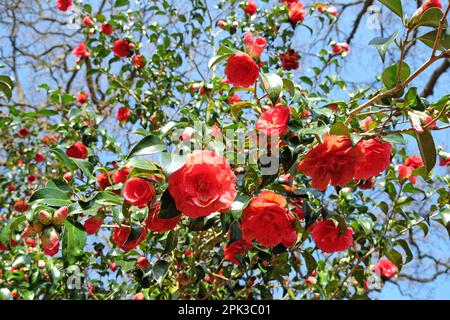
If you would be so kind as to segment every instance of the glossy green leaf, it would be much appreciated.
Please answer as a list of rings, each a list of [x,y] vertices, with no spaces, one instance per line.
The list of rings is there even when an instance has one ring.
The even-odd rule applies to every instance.
[[[87,234],[82,225],[78,222],[73,223],[69,220],[66,220],[64,224],[64,229],[62,239],[62,253],[64,261],[69,265],[77,263],[77,257],[83,253],[87,238]]]

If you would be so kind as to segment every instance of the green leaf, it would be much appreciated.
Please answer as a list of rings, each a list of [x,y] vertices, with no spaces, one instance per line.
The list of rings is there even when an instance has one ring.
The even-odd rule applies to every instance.
[[[169,253],[176,248],[176,247],[178,243],[178,232],[175,230],[171,230],[168,235],[165,244],[164,251],[165,253]]]
[[[22,223],[26,221],[26,217],[27,216],[23,215],[21,216],[16,218],[10,222],[5,226],[3,228],[0,233],[0,240],[5,246],[9,246],[10,238],[11,236],[14,232]]]
[[[342,122],[336,122],[330,129],[330,134],[333,135],[341,135],[345,136],[350,137],[350,131],[348,127]]]
[[[418,40],[419,40],[429,47],[432,48],[434,47],[435,41],[437,35],[437,31],[431,31],[419,37]],[[450,49],[450,36],[446,34],[443,32],[442,38],[438,46],[438,50],[445,50]]]
[[[398,65],[396,64],[395,64],[390,66],[383,71],[382,78],[383,82],[387,89],[391,89],[395,87],[397,84]],[[399,79],[400,83],[404,81],[410,76],[411,72],[411,70],[409,66],[406,62],[403,62],[401,73]]]
[[[181,213],[176,207],[175,202],[170,193],[168,187],[164,192],[161,198],[161,208],[158,217],[162,219],[168,219],[176,217],[180,215],[181,215]]]
[[[268,94],[273,104],[274,103],[275,104],[279,97],[283,88],[283,80],[276,74],[267,74],[261,73],[262,84],[264,88],[264,89]]]
[[[228,60],[233,54],[232,52],[231,54],[229,54],[217,55],[211,58],[208,63],[208,68],[210,69],[214,67],[217,64],[224,61]]]
[[[405,265],[406,264],[413,260],[413,254],[410,248],[409,247],[408,243],[405,240],[401,239],[396,240],[396,241],[403,249],[406,255]]]
[[[86,242],[87,234],[84,229],[82,225],[78,222],[73,223],[69,220],[66,220],[64,224],[64,229],[62,241],[62,253],[64,261],[69,265],[77,263],[77,257],[83,253]]]
[[[164,150],[165,150],[165,148],[161,141],[159,137],[155,135],[150,135],[148,136],[147,136],[141,140],[135,145],[130,153],[127,158],[128,159],[135,156],[140,155],[145,155],[158,153]]]
[[[157,165],[155,163],[145,159],[141,158],[132,158],[128,160],[125,165],[127,167],[133,168],[137,168],[142,170],[151,171],[159,171],[159,169]]]
[[[6,97],[9,101],[12,97],[12,91],[14,87],[14,83],[13,82],[9,77],[5,76],[0,76],[0,90]]]
[[[122,205],[121,199],[116,195],[109,192],[101,191],[97,193],[93,199],[96,203],[102,206],[109,206]]]
[[[158,260],[154,265],[152,274],[154,279],[161,285],[167,272],[169,268],[169,262],[168,262],[164,260]]]
[[[413,23],[415,27],[422,26],[438,27],[443,16],[443,13],[441,9],[437,8],[431,8],[427,10],[419,17],[418,21]]]
[[[369,42],[369,45],[371,45],[375,47],[379,53],[380,57],[383,62],[385,61],[385,55],[389,47],[394,41],[397,37],[399,33],[399,31],[397,31],[389,37],[384,38],[382,37],[377,37],[373,39]]]
[[[220,46],[217,52],[217,55],[222,55],[238,53],[239,51],[224,45]]]
[[[124,6],[129,5],[129,0],[116,0],[115,4],[114,5],[115,8]]]
[[[315,259],[312,255],[312,254],[305,250],[302,253],[302,255],[305,260],[306,265],[309,276],[317,267],[317,263]]]
[[[30,201],[31,202],[42,199],[50,199],[65,200],[69,200],[70,198],[69,193],[65,192],[60,189],[52,188],[43,188],[38,190],[31,196]]]
[[[283,90],[289,93],[290,96],[293,97],[295,96],[295,85],[293,81],[289,79],[283,79]]]
[[[378,0],[388,8],[402,19],[403,19],[403,12],[401,0]]]
[[[429,130],[425,129],[422,134],[415,132],[415,136],[417,141],[421,156],[424,163],[424,168],[427,175],[429,174],[436,164],[437,155],[436,148],[432,134]]]
[[[58,162],[62,162],[70,171],[72,171],[76,170],[76,166],[72,160],[68,157],[64,151],[58,148],[52,148],[54,149],[50,149],[50,152],[55,155],[57,159],[61,161]]]
[[[87,160],[83,159],[72,158],[71,160],[75,163],[78,168],[87,176],[90,181],[95,180],[95,178],[93,174],[94,168],[92,164]]]

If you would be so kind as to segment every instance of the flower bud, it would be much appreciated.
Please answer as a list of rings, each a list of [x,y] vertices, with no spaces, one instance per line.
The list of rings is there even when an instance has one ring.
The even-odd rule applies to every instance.
[[[38,213],[38,218],[40,222],[44,225],[48,225],[52,223],[52,216],[48,211],[42,210]]]
[[[49,227],[43,231],[41,238],[43,251],[49,256],[53,256],[58,252],[59,248],[60,237],[56,230],[53,227]]]
[[[66,182],[70,182],[73,178],[73,176],[71,172],[68,172],[64,174],[63,178]]]
[[[145,268],[144,269],[149,267],[150,266],[150,262],[148,260],[145,256],[142,256],[138,258],[136,262],[136,265],[141,268]]]
[[[38,262],[38,266],[40,269],[44,269],[46,265],[44,261],[43,260],[39,260]]]
[[[53,223],[56,225],[63,225],[66,220],[68,216],[69,208],[66,206],[60,208],[54,213],[53,218]]]

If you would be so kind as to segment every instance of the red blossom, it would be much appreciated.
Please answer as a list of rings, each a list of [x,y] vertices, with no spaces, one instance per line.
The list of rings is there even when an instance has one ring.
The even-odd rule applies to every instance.
[[[111,25],[107,23],[102,23],[101,26],[101,32],[105,35],[111,35],[114,29],[113,29],[112,25]]]
[[[259,67],[255,62],[249,55],[239,53],[235,54],[229,58],[225,70],[225,74],[232,85],[239,87],[239,86],[247,88],[254,84],[259,76]]]
[[[130,56],[132,52],[131,52],[129,48],[130,43],[129,41],[124,39],[119,39],[121,40],[117,40],[114,42],[113,51],[115,55],[116,56],[121,58],[125,57]]]
[[[84,159],[87,157],[87,149],[85,145],[81,142],[76,142],[70,147],[66,150],[66,155],[73,158]]]
[[[310,231],[315,242],[318,248],[322,250],[323,252],[328,253],[343,251],[347,250],[352,244],[353,240],[353,229],[350,227],[348,227],[344,234],[340,235],[340,229],[339,225],[332,220],[327,220],[323,221],[319,221],[314,224],[310,227]]]
[[[271,191],[264,191],[256,197],[252,198],[249,205],[244,209],[242,217],[242,239],[249,242],[255,240],[265,247],[274,247],[281,243],[286,247],[290,247],[297,241],[297,234],[292,223],[292,218],[288,213],[286,207],[287,203],[286,198]]]
[[[131,110],[128,108],[124,106],[117,110],[116,117],[119,122],[123,122],[128,120],[128,119],[131,114]]]
[[[152,183],[142,178],[134,177],[129,179],[126,183],[123,191],[123,195],[126,201],[130,204],[138,207],[139,208],[143,208],[147,206],[152,199],[155,193]]]
[[[256,129],[264,133],[269,137],[274,136],[279,136],[286,132],[287,128],[288,121],[290,116],[290,108],[286,106],[280,104],[275,107],[263,113],[258,120],[256,124]]]
[[[141,228],[141,234],[135,239],[129,240],[129,237],[131,232],[131,228],[127,227],[121,227],[119,228],[114,228],[112,238],[113,241],[118,247],[127,252],[135,248],[145,239],[147,235],[146,230],[145,228]]]
[[[90,55],[85,44],[86,43],[80,43],[73,51],[73,55],[82,58],[88,58]]]
[[[230,166],[225,157],[218,155],[212,151],[195,150],[191,154],[187,156],[186,164],[168,177],[169,190],[175,202],[177,209],[186,215],[192,218],[196,218],[209,215],[214,212],[225,212],[230,208],[236,196],[236,177],[232,171]]]

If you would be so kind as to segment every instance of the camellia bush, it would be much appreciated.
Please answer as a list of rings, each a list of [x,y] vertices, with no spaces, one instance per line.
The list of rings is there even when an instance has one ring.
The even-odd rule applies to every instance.
[[[404,267],[421,258],[417,240],[438,229],[450,231],[450,175],[435,173],[438,168],[450,166],[450,154],[433,142],[436,134],[450,127],[450,94],[430,102],[412,85],[432,67],[450,58],[450,42],[447,19],[450,6],[438,0],[426,0],[409,15],[400,0],[379,0],[380,7],[402,28],[384,31],[388,35],[367,40],[367,50],[378,51],[379,73],[374,84],[351,89],[331,68],[344,65],[352,49],[348,41],[326,37],[307,76],[302,68],[301,44],[295,34],[307,37],[340,23],[340,9],[330,3],[298,0],[186,1],[184,12],[171,1],[90,1],[54,0],[28,6],[48,6],[53,18],[43,19],[40,26],[55,32],[63,28],[79,40],[59,43],[52,37],[53,50],[65,49],[68,55],[27,55],[49,70],[46,76],[32,83],[38,92],[24,90],[23,73],[0,72],[0,101],[0,139],[2,143],[0,173],[0,299],[366,299],[400,276]],[[407,55],[418,43],[422,46],[420,67],[409,66]],[[40,104],[30,104],[39,94],[46,97]],[[209,75],[201,78],[190,77],[194,71]],[[65,18],[64,24],[46,25]],[[65,82],[53,82],[63,74]],[[394,63],[383,66],[388,58]],[[374,1],[366,1],[363,10]]]

